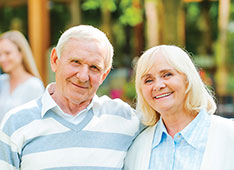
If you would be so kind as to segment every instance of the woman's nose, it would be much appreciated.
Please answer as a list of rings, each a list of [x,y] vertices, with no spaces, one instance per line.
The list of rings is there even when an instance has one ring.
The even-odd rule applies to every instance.
[[[163,80],[159,79],[160,80],[155,81],[153,89],[154,91],[158,91],[166,87],[165,82]]]
[[[4,61],[6,58],[7,57],[3,54],[0,54],[0,62]]]

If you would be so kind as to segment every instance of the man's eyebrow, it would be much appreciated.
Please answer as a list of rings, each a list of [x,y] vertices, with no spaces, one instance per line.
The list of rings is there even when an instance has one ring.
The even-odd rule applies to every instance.
[[[90,65],[93,65],[100,68],[104,67],[104,63],[103,65],[102,62],[97,62]]]

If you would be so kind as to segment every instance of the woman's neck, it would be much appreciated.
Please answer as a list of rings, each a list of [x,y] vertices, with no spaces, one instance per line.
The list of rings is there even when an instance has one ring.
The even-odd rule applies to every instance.
[[[182,130],[195,118],[197,114],[196,113],[192,113],[182,112],[181,113],[167,116],[163,117],[162,118],[168,133],[173,139],[174,137],[174,135]]]
[[[21,67],[18,67],[12,71],[13,72],[9,73],[10,79],[10,93],[12,93],[15,89],[16,88],[22,83],[29,79],[32,75],[27,72],[26,71],[23,66],[19,66]]]

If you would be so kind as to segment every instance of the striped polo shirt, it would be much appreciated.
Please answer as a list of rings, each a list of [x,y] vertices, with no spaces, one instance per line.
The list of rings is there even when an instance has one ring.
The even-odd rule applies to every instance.
[[[119,99],[113,100],[106,96],[100,97],[96,97],[89,109],[85,110],[85,115],[77,124],[65,119],[54,111],[53,107],[51,108],[42,102],[44,96],[49,94],[47,89],[45,93],[40,99],[34,100],[26,104],[11,110],[5,117],[1,126],[0,135],[0,169],[11,169],[34,170],[40,169],[47,170],[105,170],[120,170],[123,166],[123,161],[127,151],[133,140],[139,131],[139,121],[135,114],[133,109],[127,104]]]

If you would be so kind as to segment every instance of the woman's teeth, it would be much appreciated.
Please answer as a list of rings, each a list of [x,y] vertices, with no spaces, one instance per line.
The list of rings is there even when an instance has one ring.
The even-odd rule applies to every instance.
[[[161,95],[155,96],[156,99],[160,99],[159,98],[170,96],[169,95],[173,93],[171,92],[167,93]]]

